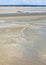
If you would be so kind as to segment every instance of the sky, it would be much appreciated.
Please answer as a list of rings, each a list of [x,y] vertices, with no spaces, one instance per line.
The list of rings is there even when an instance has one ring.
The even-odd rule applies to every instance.
[[[0,0],[0,5],[46,5],[46,0]]]

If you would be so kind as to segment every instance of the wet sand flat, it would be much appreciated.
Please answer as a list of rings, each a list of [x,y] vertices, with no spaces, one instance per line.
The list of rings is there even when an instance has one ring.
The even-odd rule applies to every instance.
[[[30,19],[27,15],[26,17],[28,18],[22,17],[23,18],[20,17],[19,19],[19,17],[15,19],[12,20],[12,19],[7,20],[9,19],[3,19],[5,20],[1,19],[0,22],[0,65],[46,65],[46,16],[40,16],[37,18],[31,18],[30,16]]]
[[[15,12],[14,13],[18,11],[27,12],[46,12],[46,7],[7,7],[3,6],[5,7],[0,7],[0,12],[2,13],[6,13],[11,12],[9,13],[13,12],[11,13]]]
[[[9,21],[8,20],[14,21],[17,22],[15,21],[20,22],[26,22],[31,21],[42,20],[46,20],[46,15],[42,14],[44,15],[38,15],[34,14],[36,15],[31,15],[27,16],[29,15],[25,16],[8,16],[0,17],[0,20],[5,22]],[[45,14],[46,14],[46,13],[45,12]],[[6,20],[7,20],[8,21],[6,21]]]

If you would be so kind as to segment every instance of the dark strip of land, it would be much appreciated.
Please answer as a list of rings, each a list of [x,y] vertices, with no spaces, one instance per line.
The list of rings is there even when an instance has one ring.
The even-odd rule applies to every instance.
[[[46,7],[46,5],[0,5],[1,8],[2,6],[5,7],[3,6],[8,7]]]

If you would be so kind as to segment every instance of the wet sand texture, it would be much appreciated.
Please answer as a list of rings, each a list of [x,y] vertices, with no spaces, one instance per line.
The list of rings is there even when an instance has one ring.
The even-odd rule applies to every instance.
[[[42,19],[44,20],[36,20],[34,21],[28,20],[27,23],[24,19],[24,21],[17,21],[16,23],[16,20],[7,20],[4,22],[0,22],[0,65],[46,65],[46,20]]]

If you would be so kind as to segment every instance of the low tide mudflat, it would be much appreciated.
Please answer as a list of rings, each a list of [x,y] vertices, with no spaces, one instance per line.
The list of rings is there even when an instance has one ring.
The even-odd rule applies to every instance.
[[[21,17],[17,19],[18,18],[11,20],[13,19],[9,20],[11,19],[7,20],[9,19],[5,20],[6,19],[2,20],[4,19],[0,20],[0,65],[46,65],[46,16],[42,16],[44,17],[39,18],[41,17],[37,18],[33,19],[35,20],[32,19],[32,21],[30,16],[30,18],[26,17],[28,18],[23,17],[25,18],[21,18]]]

